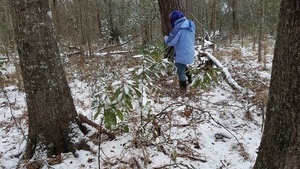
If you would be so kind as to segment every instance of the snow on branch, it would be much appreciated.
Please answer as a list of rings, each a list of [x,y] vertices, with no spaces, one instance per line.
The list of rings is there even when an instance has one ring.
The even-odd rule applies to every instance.
[[[203,54],[207,56],[209,60],[211,60],[217,67],[221,69],[222,72],[225,76],[227,83],[234,89],[236,89],[242,92],[243,93],[247,93],[251,95],[255,95],[254,94],[251,90],[241,87],[232,77],[227,68],[228,67],[223,66],[221,62],[210,53],[209,52],[205,52],[201,50],[198,48],[195,49],[198,51],[198,52]]]

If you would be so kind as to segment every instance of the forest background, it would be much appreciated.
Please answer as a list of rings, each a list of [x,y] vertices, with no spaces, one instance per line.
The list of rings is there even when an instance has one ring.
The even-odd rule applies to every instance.
[[[121,43],[128,42],[130,47],[134,46],[150,44],[162,44],[162,25],[167,25],[170,23],[161,23],[159,8],[157,1],[139,1],[117,0],[107,1],[103,0],[73,1],[65,1],[51,0],[50,5],[52,12],[55,29],[61,51],[68,52],[71,46],[85,51],[89,51],[90,55],[95,51],[103,50],[110,43]],[[197,35],[201,37],[207,37],[214,38],[213,41],[218,45],[230,45],[233,39],[238,38],[242,44],[244,40],[250,38],[254,45],[265,38],[275,36],[278,18],[279,6],[280,1],[265,0],[261,1],[255,0],[250,1],[224,0],[220,1],[214,0],[198,0],[200,1],[187,0],[185,5],[187,17],[195,21],[197,28]],[[0,26],[1,32],[0,36],[1,42],[0,52],[9,56],[13,55],[9,52],[14,52],[12,21],[11,21],[9,5],[7,0],[0,1],[0,13],[1,21]]]

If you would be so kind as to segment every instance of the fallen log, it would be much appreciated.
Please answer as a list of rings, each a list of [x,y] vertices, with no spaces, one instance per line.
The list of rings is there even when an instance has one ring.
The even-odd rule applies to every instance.
[[[115,134],[108,131],[96,123],[92,121],[85,116],[80,113],[78,115],[78,119],[83,123],[85,123],[95,128],[99,131],[100,135],[103,134],[107,135],[111,140],[115,139],[116,138]]]

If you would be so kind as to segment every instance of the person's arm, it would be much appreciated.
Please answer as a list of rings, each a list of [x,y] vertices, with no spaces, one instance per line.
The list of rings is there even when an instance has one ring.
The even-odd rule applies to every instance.
[[[177,34],[173,34],[175,33],[172,31],[169,36],[165,36],[165,43],[169,46],[175,46],[176,45],[178,41],[180,36],[181,36],[181,31],[178,31]]]

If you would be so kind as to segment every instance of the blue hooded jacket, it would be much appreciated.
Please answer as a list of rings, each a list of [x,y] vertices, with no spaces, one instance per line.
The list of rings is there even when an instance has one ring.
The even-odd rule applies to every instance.
[[[189,20],[185,17],[182,17],[174,21],[173,30],[172,30],[167,38],[165,38],[165,43],[169,46],[174,46],[175,54],[175,63],[188,64],[189,64],[193,63],[194,59],[195,49],[195,25],[193,21]]]

